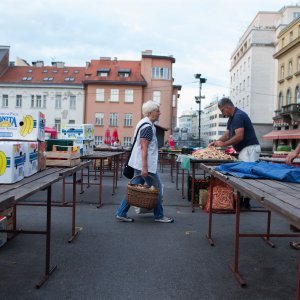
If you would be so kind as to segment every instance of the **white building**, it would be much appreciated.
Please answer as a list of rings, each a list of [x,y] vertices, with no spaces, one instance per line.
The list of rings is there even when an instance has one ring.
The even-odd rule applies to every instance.
[[[31,67],[25,60],[18,59],[16,64],[9,64],[9,46],[0,47],[0,103],[1,111],[34,110],[38,110],[44,113],[46,117],[46,126],[60,130],[61,124],[79,123],[83,123],[84,119],[84,87],[82,82],[84,78],[85,67],[67,67],[61,62],[52,62],[52,66],[45,66],[42,61],[33,62]]]
[[[257,14],[239,41],[231,57],[231,63],[230,74],[231,78],[230,97],[236,106],[245,111],[249,116],[253,124],[260,142],[263,149],[272,147],[271,142],[264,142],[261,137],[272,130],[273,117],[275,109],[277,78],[277,63],[273,56],[277,42],[277,35],[280,30],[294,19],[300,15],[300,6],[287,6],[276,12],[258,12]]]
[[[203,125],[201,127],[201,134],[204,140],[206,146],[211,142],[215,140],[217,140],[225,133],[228,119],[223,116],[220,111],[218,107],[218,99],[216,99],[204,108],[202,115],[201,121]]]

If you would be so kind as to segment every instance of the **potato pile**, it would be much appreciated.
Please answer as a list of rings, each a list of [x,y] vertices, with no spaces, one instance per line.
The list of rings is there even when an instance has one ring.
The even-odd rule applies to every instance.
[[[192,158],[197,159],[201,159],[205,160],[209,159],[218,160],[233,160],[233,161],[237,160],[236,158],[221,151],[217,149],[213,146],[210,146],[204,149],[200,149],[195,151],[191,154]]]

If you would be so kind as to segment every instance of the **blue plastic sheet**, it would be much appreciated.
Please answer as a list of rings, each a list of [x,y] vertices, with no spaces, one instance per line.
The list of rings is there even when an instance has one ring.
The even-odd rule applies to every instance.
[[[288,182],[296,183],[300,183],[300,168],[284,164],[269,163],[269,162],[260,161],[258,162],[242,162],[223,164],[215,168],[217,171],[237,177],[242,178],[265,179],[269,179]]]

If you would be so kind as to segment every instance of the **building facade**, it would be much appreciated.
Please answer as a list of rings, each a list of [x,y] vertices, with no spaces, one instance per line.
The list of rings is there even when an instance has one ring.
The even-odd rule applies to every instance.
[[[103,143],[105,132],[108,129],[117,128],[118,132],[119,138],[123,145],[128,146],[133,142],[132,137],[133,129],[141,118],[143,118],[141,108],[143,103],[151,99],[160,104],[161,116],[158,122],[159,126],[166,129],[165,141],[176,126],[178,93],[181,87],[173,85],[172,66],[175,60],[172,56],[168,56],[154,55],[151,50],[143,51],[141,61],[125,61],[114,58],[103,57],[98,60],[93,60],[87,64],[84,82],[85,90],[85,114],[84,118],[85,122],[95,124],[95,143],[99,144]]]
[[[300,6],[287,6],[276,12],[259,12],[253,20],[239,41],[238,44],[231,57],[230,78],[231,76],[230,96],[236,106],[245,111],[249,116],[254,126],[257,135],[263,149],[271,149],[273,144],[268,141],[261,138],[272,129],[272,118],[274,115],[276,96],[277,68],[277,63],[273,57],[276,48],[278,32],[300,14]]]
[[[46,126],[60,130],[61,124],[83,123],[84,97],[84,88],[83,83],[85,67],[67,67],[61,62],[53,62],[51,66],[45,66],[43,61],[37,61],[32,63],[32,65],[27,64],[22,60],[21,65],[9,64],[9,48],[2,50],[1,68],[3,67],[2,76],[0,76],[0,105],[2,111],[35,110],[43,112],[46,118]]]
[[[278,35],[278,40],[276,52],[273,57],[278,61],[278,66],[277,95],[275,105],[275,115],[273,118],[273,131],[266,135],[265,134],[265,139],[273,141],[273,150],[275,150],[279,144],[285,144],[295,148],[300,141],[300,16],[284,28]]]

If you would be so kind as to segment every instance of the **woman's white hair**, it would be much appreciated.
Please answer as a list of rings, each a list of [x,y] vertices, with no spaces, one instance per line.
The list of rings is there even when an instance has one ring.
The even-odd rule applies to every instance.
[[[153,101],[154,100],[150,100],[146,102],[145,102],[142,107],[142,112],[145,118],[147,116],[152,112],[156,110],[159,110],[160,106],[158,103]]]

